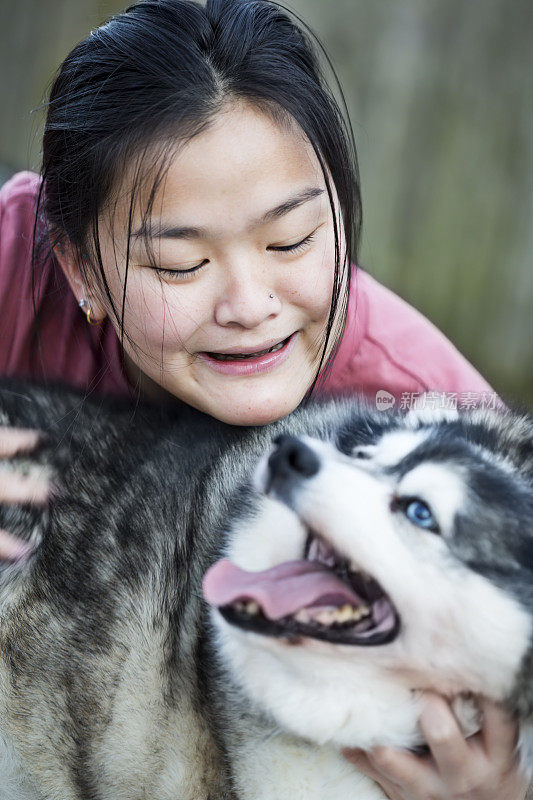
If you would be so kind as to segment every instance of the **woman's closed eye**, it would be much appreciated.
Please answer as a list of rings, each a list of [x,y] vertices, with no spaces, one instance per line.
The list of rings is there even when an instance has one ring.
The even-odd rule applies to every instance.
[[[276,246],[272,245],[268,246],[267,250],[278,252],[285,252],[294,253],[302,251],[308,247],[311,244],[315,237],[316,230],[314,230],[304,238],[292,244]]]
[[[151,266],[151,269],[159,275],[179,280],[184,278],[197,272],[209,263],[209,259],[204,259],[203,261],[191,267],[185,268],[181,267],[169,268]],[[266,249],[274,252],[294,254],[305,251],[313,241],[315,237],[316,229],[302,239],[294,243],[286,245],[269,245]]]
[[[150,268],[158,274],[158,275],[173,278],[184,278],[198,271],[209,263],[209,259],[205,259],[200,263],[188,268],[166,268],[153,266]]]

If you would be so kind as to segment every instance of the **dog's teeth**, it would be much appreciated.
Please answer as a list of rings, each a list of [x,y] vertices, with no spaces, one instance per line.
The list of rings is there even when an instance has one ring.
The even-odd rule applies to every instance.
[[[355,608],[348,604],[337,610],[334,622],[348,622],[350,621],[355,622],[359,620],[363,617],[369,615],[369,610],[367,606],[362,605]]]
[[[357,622],[364,617],[369,615],[370,609],[364,605],[354,607],[349,604],[346,604],[340,608],[332,607],[323,609],[317,614],[313,614],[307,609],[300,609],[295,616],[295,620],[303,624],[307,624],[315,622],[325,626],[330,626],[334,624],[344,624],[350,622]]]
[[[330,626],[337,624],[355,623],[364,617],[370,615],[370,610],[367,606],[363,605],[355,607],[347,603],[341,607],[327,607],[322,609],[317,613],[305,608],[298,611],[294,616],[295,620],[303,624],[317,623],[324,626]],[[257,616],[261,611],[260,605],[255,601],[250,600],[248,601],[236,601],[235,606],[236,610],[250,616]]]
[[[236,610],[242,613],[246,613],[250,615],[256,615],[260,612],[260,607],[258,603],[254,601],[236,601],[234,605]]]
[[[319,613],[315,618],[317,622],[323,625],[331,625],[335,620],[335,616],[336,610],[324,610]]]
[[[312,616],[307,609],[301,609],[296,613],[294,617],[296,621],[301,623],[306,624],[313,621],[313,617]]]
[[[356,611],[351,605],[347,604],[340,608],[337,612],[335,616],[335,621],[340,622],[346,622],[353,619]]]

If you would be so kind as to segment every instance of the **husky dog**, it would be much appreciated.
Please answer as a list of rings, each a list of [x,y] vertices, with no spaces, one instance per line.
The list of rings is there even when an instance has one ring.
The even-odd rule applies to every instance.
[[[49,474],[56,488],[48,510],[4,506],[0,511],[0,525],[35,543],[35,553],[27,563],[5,565],[0,573],[0,800],[329,800],[378,800],[384,793],[340,756],[341,746],[415,747],[423,742],[418,725],[421,691],[433,688],[453,698],[466,732],[479,724],[471,697],[479,693],[505,703],[521,724],[520,754],[524,768],[533,765],[531,726],[533,715],[533,421],[525,415],[476,413],[460,417],[372,412],[355,403],[333,403],[300,411],[265,429],[232,428],[188,408],[160,409],[84,399],[75,393],[5,382],[0,387],[0,424],[40,428],[48,437],[38,453],[3,461],[0,468]]]

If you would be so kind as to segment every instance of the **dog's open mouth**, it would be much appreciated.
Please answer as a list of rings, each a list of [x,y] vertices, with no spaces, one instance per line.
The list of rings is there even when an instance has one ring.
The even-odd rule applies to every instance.
[[[389,643],[398,636],[400,625],[398,613],[382,588],[372,577],[351,567],[346,560],[311,531],[308,536],[303,560],[284,563],[261,572],[246,572],[224,558],[212,566],[205,575],[203,583],[203,594],[208,603],[216,607],[229,623],[261,634],[296,639],[303,636],[340,644],[375,646]]]

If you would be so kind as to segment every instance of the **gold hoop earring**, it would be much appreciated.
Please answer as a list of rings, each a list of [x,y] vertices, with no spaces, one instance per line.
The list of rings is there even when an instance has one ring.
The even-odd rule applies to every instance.
[[[87,322],[92,326],[96,326],[100,325],[103,321],[104,320],[92,320],[91,318],[92,308],[90,305],[86,313]]]
[[[97,326],[101,324],[103,320],[95,320],[91,319],[92,311],[92,307],[88,301],[84,297],[79,301],[79,305],[85,313],[88,324],[92,326]]]

